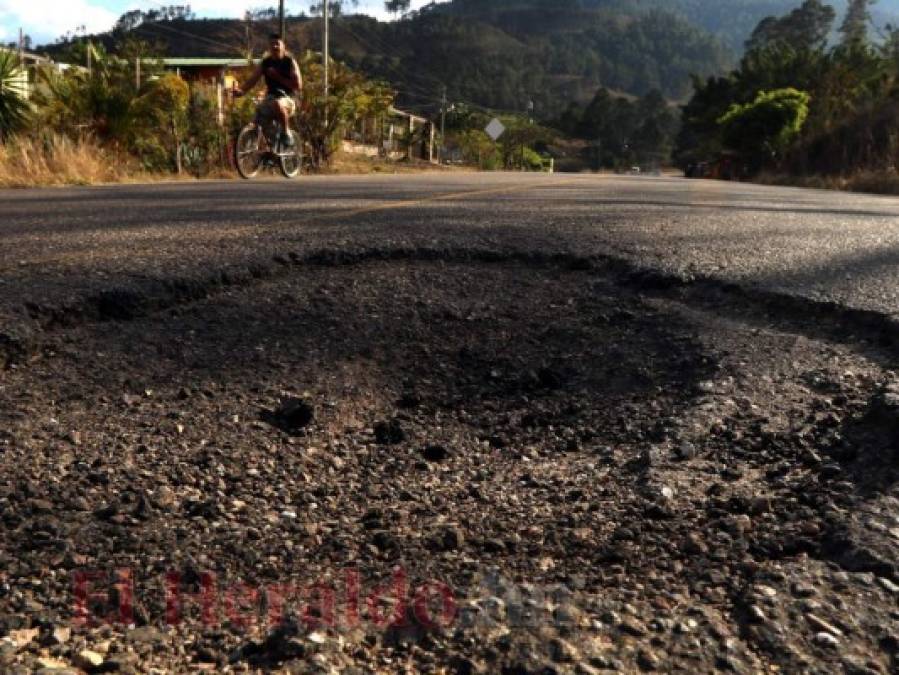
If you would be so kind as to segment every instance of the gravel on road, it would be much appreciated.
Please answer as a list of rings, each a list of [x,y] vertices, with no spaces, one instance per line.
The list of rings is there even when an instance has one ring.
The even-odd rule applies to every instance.
[[[98,218],[78,257],[60,262],[80,233],[27,233],[26,208],[17,202],[22,249],[4,252],[3,285],[22,292],[1,302],[7,320],[0,402],[0,672],[431,672],[435,673],[754,672],[889,673],[899,668],[899,386],[896,333],[889,313],[865,304],[838,303],[640,261],[633,254],[652,203],[625,204],[637,182],[617,181],[615,195],[585,194],[583,177],[550,187],[504,176],[474,195],[471,186],[442,184],[441,198],[421,201],[418,190],[385,181],[388,197],[351,205],[333,193],[321,195],[321,220],[304,228],[258,221],[251,236],[226,215],[247,197],[241,186],[228,202],[197,201],[223,218],[215,232],[122,210],[122,231]],[[894,205],[861,200],[840,217],[873,222]],[[608,236],[633,222],[632,246],[611,250]],[[669,240],[683,236],[674,207],[659,204],[655,219],[673,218]],[[72,196],[72,222],[88,223],[87,206]],[[568,203],[551,218],[538,210],[561,198]],[[681,182],[659,181],[657,190],[697,190]],[[371,190],[347,180],[340,189],[371,197]],[[154,187],[162,195],[189,188]]]

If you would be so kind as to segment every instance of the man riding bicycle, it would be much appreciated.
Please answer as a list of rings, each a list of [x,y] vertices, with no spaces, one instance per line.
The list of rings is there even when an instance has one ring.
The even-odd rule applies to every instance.
[[[302,91],[303,84],[299,66],[292,56],[288,54],[285,44],[280,34],[271,34],[270,38],[269,53],[243,87],[235,88],[234,95],[240,96],[254,88],[261,78],[265,79],[267,90],[265,98],[259,107],[260,112],[281,121],[280,143],[285,147],[291,147],[294,141],[289,133],[289,118],[296,113],[296,98]]]

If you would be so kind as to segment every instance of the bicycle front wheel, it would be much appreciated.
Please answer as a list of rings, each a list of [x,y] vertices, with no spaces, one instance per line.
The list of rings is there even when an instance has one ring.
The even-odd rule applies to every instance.
[[[302,147],[299,135],[296,131],[292,129],[288,131],[292,140],[292,145],[287,148],[282,148],[279,154],[279,164],[281,172],[285,178],[294,178],[299,174],[302,164]]]
[[[238,135],[235,145],[235,165],[240,176],[245,179],[250,179],[257,175],[262,163],[263,154],[261,133],[256,124],[252,123],[245,126]]]

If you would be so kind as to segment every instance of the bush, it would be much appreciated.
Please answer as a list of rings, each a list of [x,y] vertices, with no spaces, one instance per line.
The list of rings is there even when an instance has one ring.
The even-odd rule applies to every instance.
[[[355,122],[360,118],[385,114],[393,101],[393,93],[384,85],[367,79],[336,61],[331,64],[329,95],[325,101],[323,87],[323,69],[320,56],[307,51],[299,63],[305,82],[302,104],[296,120],[302,138],[309,144],[311,163],[317,167],[328,162],[331,155],[338,146],[341,133],[346,126]]]
[[[455,135],[452,140],[460,149],[466,163],[478,166],[482,170],[494,170],[500,167],[502,162],[502,157],[499,147],[485,132],[479,129],[470,129]]]
[[[195,155],[192,165],[185,168],[199,176],[204,175],[212,171],[223,169],[228,166],[227,145],[225,130],[219,123],[218,116],[217,90],[214,86],[208,85],[193,85],[190,90],[190,99],[188,107],[188,117],[186,145]]]
[[[17,58],[14,53],[10,51],[0,50],[0,141],[10,138],[17,131],[24,127],[28,119],[29,106],[18,87],[19,78],[21,71]]]
[[[79,153],[104,148],[116,154],[130,153],[145,172],[181,172],[184,168],[198,176],[230,167],[227,142],[255,115],[255,101],[251,98],[240,99],[231,107],[224,125],[219,123],[218,86],[197,84],[191,86],[174,73],[163,73],[161,63],[149,65],[142,87],[135,82],[133,62],[148,50],[148,45],[134,41],[120,46],[119,56],[107,54],[103,47],[79,44],[72,48],[92,50],[92,72],[73,68],[61,74],[51,67],[39,70],[40,89],[35,96],[35,127],[55,134],[51,152],[40,154],[35,147],[20,151],[19,147],[4,149],[4,156],[18,156],[18,170],[9,169],[6,181],[22,182],[13,175],[40,175],[42,170],[29,165],[52,160],[66,137],[71,141],[68,152],[77,147]],[[319,57],[310,52],[304,56],[302,70],[308,84],[296,126],[311,149],[311,159],[316,165],[326,162],[339,141],[343,128],[361,118],[386,114],[394,96],[386,86],[370,81],[339,63],[333,63],[330,94],[326,102],[321,91],[321,65]],[[26,104],[6,85],[17,69],[13,56],[0,51],[0,142],[25,123]],[[93,176],[104,162],[99,158],[97,169],[84,172]],[[75,183],[83,180],[70,176]]]
[[[180,145],[187,134],[188,126],[188,107],[190,92],[187,83],[175,74],[166,74],[148,85],[146,92],[135,101],[132,107],[132,117],[130,145],[136,152],[144,168],[148,170],[162,170],[166,168],[180,172]]]
[[[761,163],[779,156],[799,134],[808,116],[810,98],[808,94],[792,88],[784,88],[758,94],[754,101],[745,105],[735,104],[718,120],[722,127],[725,144],[732,149],[739,152],[748,159],[753,159]]]
[[[544,161],[540,154],[530,148],[524,148],[522,159],[523,163],[523,168],[528,171],[544,171]]]

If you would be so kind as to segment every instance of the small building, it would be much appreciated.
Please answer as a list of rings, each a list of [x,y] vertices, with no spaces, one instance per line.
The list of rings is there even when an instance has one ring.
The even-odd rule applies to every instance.
[[[417,159],[431,162],[435,162],[435,125],[425,118],[401,110],[391,106],[385,116],[361,118],[345,130],[343,144],[344,151],[354,154],[360,154],[372,157],[380,156],[389,159]]]
[[[219,83],[228,89],[251,68],[259,63],[260,59],[201,57],[166,57],[162,58],[142,58],[143,64],[162,65],[165,70],[174,72],[188,82]]]

